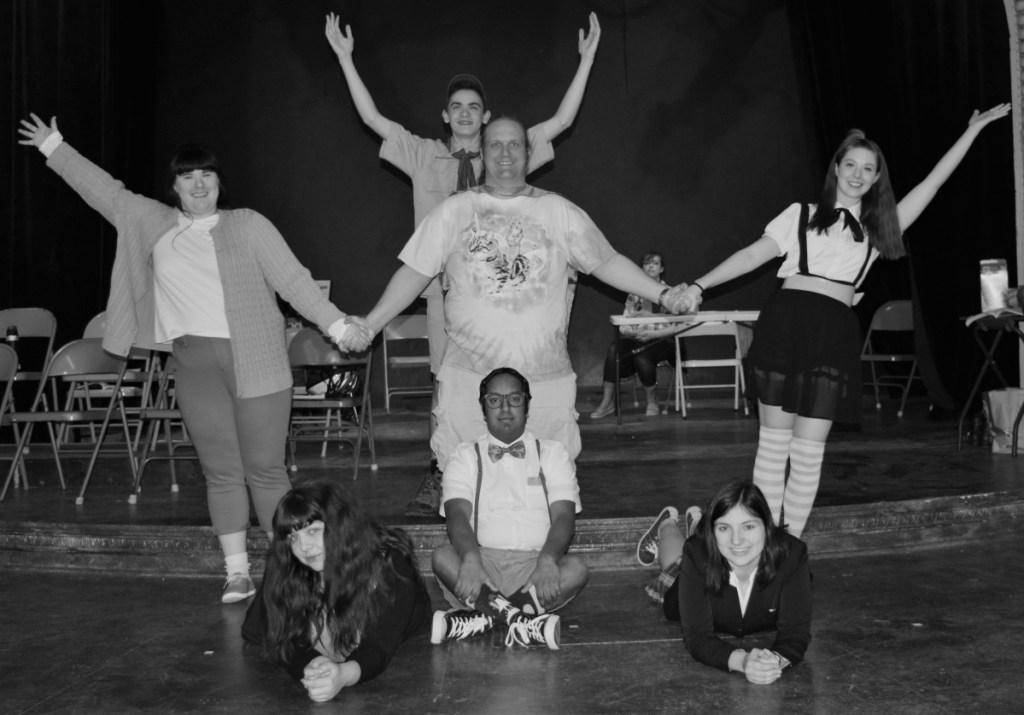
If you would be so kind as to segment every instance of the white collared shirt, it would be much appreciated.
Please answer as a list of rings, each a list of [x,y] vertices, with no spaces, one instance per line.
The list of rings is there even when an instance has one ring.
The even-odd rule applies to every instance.
[[[754,569],[746,580],[741,581],[731,569],[729,573],[729,584],[737,589],[740,605],[741,615],[745,615],[746,608],[748,603],[753,584],[757,574],[757,569]]]

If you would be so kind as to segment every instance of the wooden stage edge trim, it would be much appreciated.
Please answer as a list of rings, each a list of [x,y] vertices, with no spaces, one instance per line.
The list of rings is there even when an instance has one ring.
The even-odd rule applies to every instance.
[[[208,527],[93,524],[60,524],[36,522],[0,522],[0,567],[23,570],[133,573],[141,576],[223,577],[223,563],[216,540]],[[813,557],[836,557],[910,551],[968,543],[978,539],[1014,534],[1024,530],[1024,494],[1007,491],[962,496],[815,508],[804,538]],[[643,518],[583,519],[577,523],[577,535],[571,551],[583,556],[591,568],[651,570],[638,564],[634,556],[635,544],[654,516]],[[404,526],[415,543],[420,569],[428,573],[430,552],[448,539],[442,524]],[[248,545],[254,573],[259,575],[268,540],[258,529],[250,529]]]

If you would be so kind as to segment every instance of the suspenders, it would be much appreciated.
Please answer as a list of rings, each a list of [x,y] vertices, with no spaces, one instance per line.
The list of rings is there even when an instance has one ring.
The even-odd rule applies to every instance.
[[[807,226],[809,218],[809,209],[807,204],[801,204],[798,228],[798,239],[800,251],[798,271],[800,275],[820,277],[824,276],[816,276],[810,272],[807,255]],[[853,282],[825,278],[836,283],[858,287],[864,278],[869,264],[873,249],[869,240],[864,241],[867,248],[864,260],[856,277]]]
[[[473,529],[474,533],[478,533],[479,508],[479,504],[482,481],[482,459],[479,442],[473,443],[476,451],[477,463],[477,476],[476,489],[474,497],[473,516]],[[537,449],[539,477],[544,493],[546,502],[550,508],[550,500],[546,484],[546,480],[540,460],[540,441],[536,438],[536,449]],[[550,510],[548,513],[550,522]]]

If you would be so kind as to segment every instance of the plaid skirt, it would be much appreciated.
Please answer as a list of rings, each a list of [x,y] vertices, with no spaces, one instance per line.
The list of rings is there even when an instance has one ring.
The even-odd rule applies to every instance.
[[[748,360],[754,375],[754,391],[760,402],[800,416],[858,424],[862,413],[861,342],[859,321],[850,306],[827,296],[803,290],[781,289],[770,296],[757,322]]]

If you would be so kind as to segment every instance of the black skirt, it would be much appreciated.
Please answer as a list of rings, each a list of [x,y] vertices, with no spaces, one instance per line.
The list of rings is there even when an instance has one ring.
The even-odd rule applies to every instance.
[[[859,321],[850,307],[830,297],[803,290],[781,289],[770,296],[758,319],[748,357],[754,376],[756,397],[762,403],[805,417],[852,423],[860,422],[862,409],[861,344]]]

